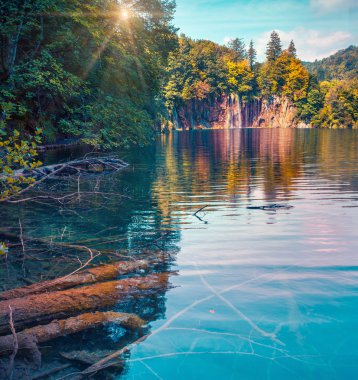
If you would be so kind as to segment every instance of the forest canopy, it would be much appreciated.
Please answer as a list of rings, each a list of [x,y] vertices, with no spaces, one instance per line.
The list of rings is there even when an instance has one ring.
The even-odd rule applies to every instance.
[[[45,141],[53,141],[61,137],[78,137],[95,146],[110,147],[145,143],[150,137],[161,106],[158,97],[168,54],[177,44],[176,30],[171,23],[175,6],[172,0],[143,0],[139,1],[95,0],[3,0],[0,6],[0,98],[2,118],[10,128],[15,128],[32,135],[37,128],[42,128]]]

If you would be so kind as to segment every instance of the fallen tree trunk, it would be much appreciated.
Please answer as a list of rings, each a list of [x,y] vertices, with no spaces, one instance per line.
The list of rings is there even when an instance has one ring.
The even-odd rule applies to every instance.
[[[129,298],[139,298],[148,296],[167,288],[168,284],[169,273],[163,273],[159,274],[154,274],[144,277],[138,277],[126,278],[121,280],[101,283],[88,286],[49,293],[46,293],[8,300],[0,301],[0,333],[7,333],[9,330],[9,306],[11,306],[13,313],[13,321],[17,330],[18,331],[28,325],[35,323],[41,323],[46,322],[51,319],[67,317],[69,315],[88,310],[95,310],[116,304],[119,300]]]
[[[140,329],[146,322],[134,314],[111,312],[97,312],[95,313],[88,313],[84,314],[64,320],[57,320],[46,325],[38,326],[23,330],[17,334],[18,346],[19,350],[28,348],[29,336],[35,344],[46,342],[56,338],[72,334],[88,329],[93,328],[108,322],[119,324],[129,329],[133,330]],[[13,335],[8,335],[0,337],[0,355],[6,356],[14,350],[14,339]]]
[[[85,269],[75,274],[61,277],[56,279],[33,284],[28,286],[13,289],[0,293],[0,300],[7,300],[45,292],[63,290],[82,285],[111,280],[115,279],[119,276],[142,270],[147,270],[153,262],[146,260],[136,260],[134,261],[121,261],[116,263]]]

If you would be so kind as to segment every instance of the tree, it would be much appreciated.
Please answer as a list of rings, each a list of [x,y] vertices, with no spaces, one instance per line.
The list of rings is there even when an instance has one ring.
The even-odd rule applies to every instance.
[[[233,56],[233,60],[237,62],[243,61],[246,57],[246,49],[245,44],[243,40],[239,38],[236,38],[229,41],[228,46],[234,53]]]
[[[249,46],[248,52],[247,53],[249,65],[252,70],[253,68],[256,60],[257,54],[257,52],[254,46],[253,40],[251,40]]]
[[[271,62],[274,61],[281,55],[282,51],[282,46],[280,38],[277,32],[273,31],[270,36],[270,40],[267,46],[266,54],[267,60],[267,61]]]
[[[295,57],[297,56],[296,52],[297,53],[295,45],[293,40],[291,40],[291,41],[288,48],[288,52],[291,56]]]
[[[94,0],[25,0],[19,1],[3,0],[0,5],[0,114],[3,104],[12,104],[11,125],[23,132],[34,134],[36,127],[42,127],[45,141],[53,141],[60,137],[76,137],[97,146],[126,146],[130,143],[143,144],[150,141],[161,105],[159,96],[168,55],[177,45],[176,29],[171,25],[174,9],[174,0],[142,0],[130,2],[130,11],[127,18],[121,17],[123,4],[128,2],[113,0],[100,1]],[[106,105],[117,112],[105,112]]]
[[[251,69],[247,61],[238,62],[228,62],[228,81],[231,91],[247,98],[253,89],[253,84],[254,74]]]

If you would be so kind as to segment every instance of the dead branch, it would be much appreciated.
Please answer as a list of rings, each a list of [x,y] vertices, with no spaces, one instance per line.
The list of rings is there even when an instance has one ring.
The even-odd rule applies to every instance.
[[[8,337],[8,351],[12,351],[11,355],[10,356],[8,372],[8,379],[12,380],[13,376],[13,372],[14,360],[17,354],[19,346],[18,339],[14,325],[13,316],[13,311],[11,305],[8,305],[9,313],[9,324],[11,332],[11,334],[13,334]]]
[[[73,374],[71,378],[73,380],[80,380],[87,376],[95,373],[110,367],[119,363],[113,361],[117,359],[126,352],[132,349],[133,347],[147,339],[151,334],[146,334],[132,343],[104,358],[99,361],[78,374]]]

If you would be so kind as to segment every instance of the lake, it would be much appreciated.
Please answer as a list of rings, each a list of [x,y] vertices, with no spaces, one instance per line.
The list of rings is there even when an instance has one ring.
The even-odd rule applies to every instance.
[[[64,204],[60,202],[33,202],[2,207],[1,227],[19,228],[19,218],[23,233],[31,236],[71,242],[86,242],[95,248],[120,252],[124,249],[136,252],[144,248],[171,252],[165,270],[171,271],[170,288],[150,301],[137,304],[133,310],[150,321],[150,336],[127,353],[124,371],[113,377],[120,380],[183,379],[291,379],[352,379],[358,377],[358,292],[358,130],[233,129],[184,132],[161,137],[151,147],[121,153],[121,157],[131,165],[124,170],[104,177],[70,183],[63,181],[50,183],[59,192],[78,188],[120,194],[125,197],[109,196],[86,200]],[[118,348],[124,331],[109,326],[98,331],[86,333],[72,340],[59,340],[55,344],[65,347],[95,348],[107,344]],[[41,280],[45,269],[54,276],[72,270],[79,263],[57,261],[55,252],[52,262],[39,264],[27,259],[20,269]],[[0,273],[2,282],[7,280],[13,287],[21,282],[18,266],[14,263]],[[53,161],[60,159],[60,153],[48,153],[46,160]],[[117,310],[127,309],[129,305],[117,304]]]

